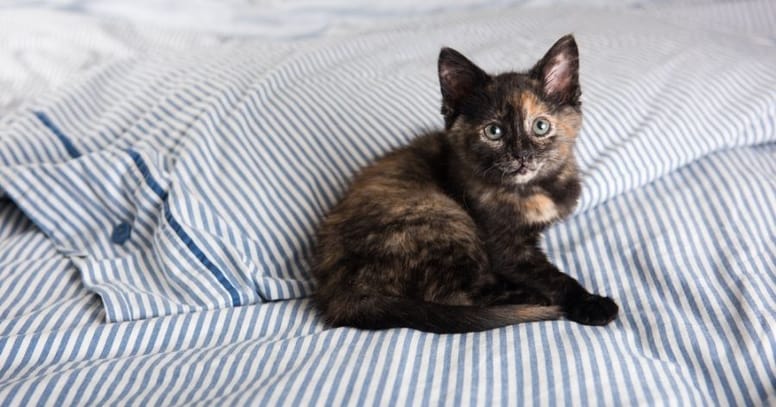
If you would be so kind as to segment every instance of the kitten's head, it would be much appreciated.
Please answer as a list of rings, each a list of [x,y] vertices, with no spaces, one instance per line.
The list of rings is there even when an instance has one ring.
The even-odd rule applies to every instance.
[[[461,54],[451,48],[443,48],[439,56],[438,69],[443,100],[442,111],[446,126],[458,154],[473,174],[491,183],[521,185],[557,174],[572,157],[572,147],[581,125],[580,92],[578,77],[578,50],[573,36],[567,35],[556,42],[528,73],[507,73],[490,76]]]

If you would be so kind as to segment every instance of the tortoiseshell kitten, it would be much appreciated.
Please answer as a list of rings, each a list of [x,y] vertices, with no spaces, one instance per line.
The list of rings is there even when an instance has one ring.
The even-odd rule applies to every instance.
[[[580,195],[580,180],[572,149],[581,124],[578,50],[573,36],[563,36],[529,72],[490,76],[458,52],[443,47],[438,63],[446,131],[419,137],[408,146],[392,152],[362,171],[356,178],[343,200],[333,209],[320,227],[312,270],[319,283],[315,299],[329,325],[376,329],[407,327],[430,332],[453,333],[485,330],[521,322],[565,318],[584,324],[604,325],[616,318],[618,307],[612,299],[593,294],[549,262],[539,245],[541,231],[571,213]]]

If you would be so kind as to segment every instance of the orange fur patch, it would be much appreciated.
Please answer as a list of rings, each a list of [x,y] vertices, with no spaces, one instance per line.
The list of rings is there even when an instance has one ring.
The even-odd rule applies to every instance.
[[[530,223],[546,223],[556,219],[559,215],[556,205],[549,197],[541,193],[537,193],[523,200],[521,207],[524,219]]]
[[[480,195],[480,199],[484,202],[491,204],[512,206],[518,211],[525,222],[531,224],[541,224],[551,222],[560,218],[560,213],[553,200],[543,193],[536,193],[524,198],[515,194],[507,193],[501,193],[490,190],[486,190]]]
[[[521,91],[514,100],[515,104],[515,107],[523,110],[524,117],[533,119],[534,118],[543,115],[549,111],[549,107],[540,100],[537,95],[530,91]]]

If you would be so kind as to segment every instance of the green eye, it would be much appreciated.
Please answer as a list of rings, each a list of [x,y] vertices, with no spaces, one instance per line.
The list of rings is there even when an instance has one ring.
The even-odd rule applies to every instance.
[[[533,122],[532,129],[533,133],[537,136],[543,136],[547,134],[551,128],[550,123],[547,119],[543,118],[538,118]]]
[[[492,140],[497,140],[501,138],[503,134],[502,128],[497,124],[489,124],[489,125],[485,127],[484,132],[486,137]]]

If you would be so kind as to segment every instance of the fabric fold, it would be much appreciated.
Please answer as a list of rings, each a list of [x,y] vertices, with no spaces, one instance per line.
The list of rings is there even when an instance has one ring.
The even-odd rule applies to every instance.
[[[192,311],[245,305],[261,301],[252,274],[258,272],[248,265],[246,257],[218,241],[217,237],[192,229],[175,208],[187,204],[187,198],[170,190],[169,177],[156,165],[163,160],[158,154],[129,150],[123,151],[113,149],[85,155],[62,163],[3,167],[0,171],[0,187],[51,240],[59,252],[70,259],[81,274],[85,287],[99,295],[105,307],[107,320],[111,322],[133,320]]]

